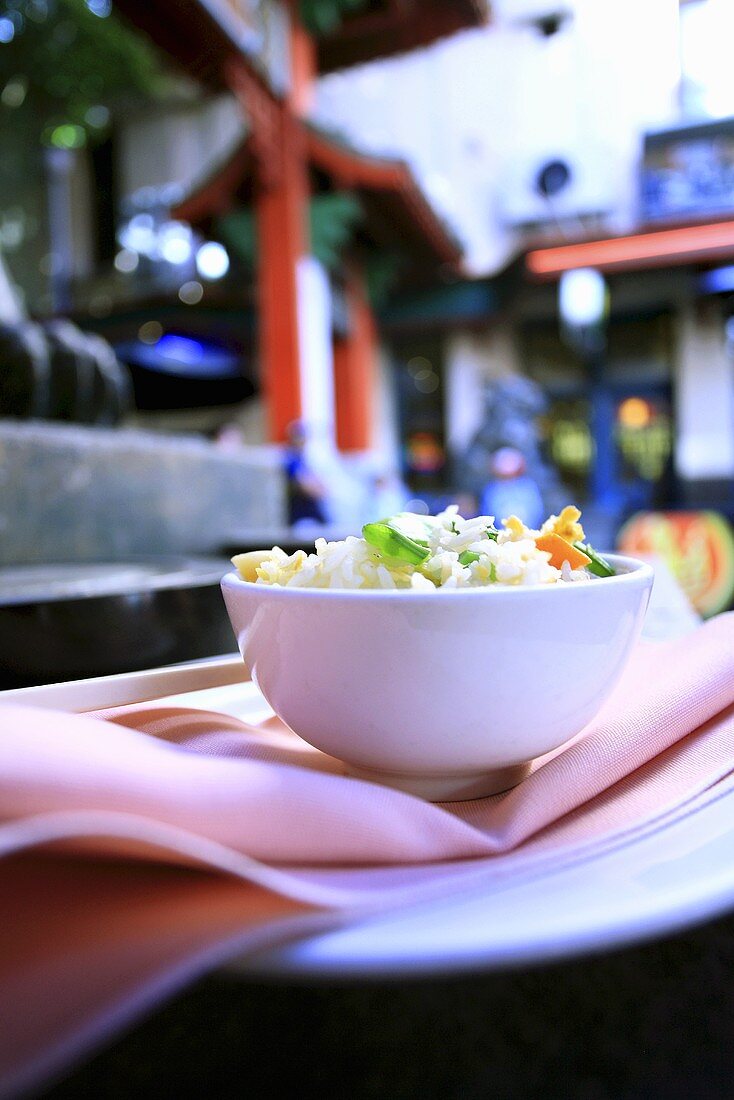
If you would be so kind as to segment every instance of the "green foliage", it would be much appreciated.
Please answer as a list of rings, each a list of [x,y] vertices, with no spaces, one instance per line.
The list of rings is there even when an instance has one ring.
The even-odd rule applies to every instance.
[[[311,252],[328,270],[336,270],[362,216],[362,209],[357,197],[348,192],[335,192],[313,196],[310,201],[309,211]],[[256,260],[256,230],[253,212],[249,208],[232,212],[220,219],[216,228],[224,244],[250,268],[254,268]]]
[[[230,252],[246,265],[248,269],[254,270],[257,252],[256,247],[256,230],[254,212],[249,208],[244,208],[230,212],[217,220],[215,227],[215,234],[219,237]]]
[[[405,264],[405,258],[396,252],[383,250],[368,255],[366,262],[366,280],[368,297],[374,309],[382,309],[388,301],[391,293],[398,282]]]
[[[300,12],[303,23],[310,32],[318,36],[328,35],[336,29],[344,17],[365,7],[369,0],[300,0]]]
[[[349,244],[362,217],[362,208],[358,198],[353,194],[346,192],[334,192],[314,196],[311,200],[309,209],[310,219],[311,252],[329,270],[337,270],[344,251]]]
[[[0,122],[12,112],[16,124],[21,118],[25,129],[46,143],[73,149],[104,133],[109,120],[109,108],[118,102],[159,96],[168,85],[159,56],[147,40],[123,23],[111,10],[110,0],[0,0],[0,19],[11,22],[14,29],[11,40],[0,43]]]

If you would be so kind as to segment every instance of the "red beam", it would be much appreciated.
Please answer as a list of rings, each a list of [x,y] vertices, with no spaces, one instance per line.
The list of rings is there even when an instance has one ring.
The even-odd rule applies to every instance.
[[[591,267],[604,271],[629,270],[685,263],[714,261],[734,255],[734,220],[659,230],[606,239],[578,243],[531,251],[526,256],[526,267],[531,274],[540,278],[550,278],[576,268]]]

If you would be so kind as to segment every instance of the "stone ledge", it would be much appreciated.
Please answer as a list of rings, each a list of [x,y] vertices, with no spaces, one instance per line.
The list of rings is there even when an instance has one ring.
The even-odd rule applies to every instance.
[[[233,530],[282,526],[285,515],[285,488],[278,450],[271,447],[244,447],[237,453],[224,452],[205,440],[124,429],[105,429],[37,422],[0,421],[0,564],[64,561],[118,560],[135,555],[218,553]]]

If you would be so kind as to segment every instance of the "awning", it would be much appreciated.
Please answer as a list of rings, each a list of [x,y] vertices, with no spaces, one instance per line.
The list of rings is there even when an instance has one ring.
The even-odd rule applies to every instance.
[[[734,219],[682,225],[593,240],[581,241],[528,251],[525,258],[526,269],[531,276],[541,279],[554,279],[567,270],[589,267],[605,272],[631,271],[662,267],[715,263],[734,259]]]
[[[368,156],[314,128],[308,128],[306,137],[308,161],[313,169],[329,178],[335,188],[356,192],[362,201],[370,229],[382,245],[401,246],[418,260],[436,266],[458,266],[462,255],[461,247],[432,207],[405,162],[397,159]],[[247,136],[227,158],[195,186],[173,211],[173,216],[205,229],[216,218],[249,201],[254,160]]]

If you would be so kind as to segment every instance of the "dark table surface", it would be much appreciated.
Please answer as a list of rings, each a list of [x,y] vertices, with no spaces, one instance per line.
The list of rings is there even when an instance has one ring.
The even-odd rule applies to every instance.
[[[440,1097],[444,1100],[534,1097],[594,1100],[641,1097],[690,1100],[734,1096],[734,920],[732,916],[670,938],[606,955],[581,958],[544,967],[449,978],[377,983],[279,984],[217,976],[206,979],[163,1008],[44,1095],[50,1100],[90,1097],[116,1098],[203,1094],[212,1097],[348,1097],[354,1100]]]

